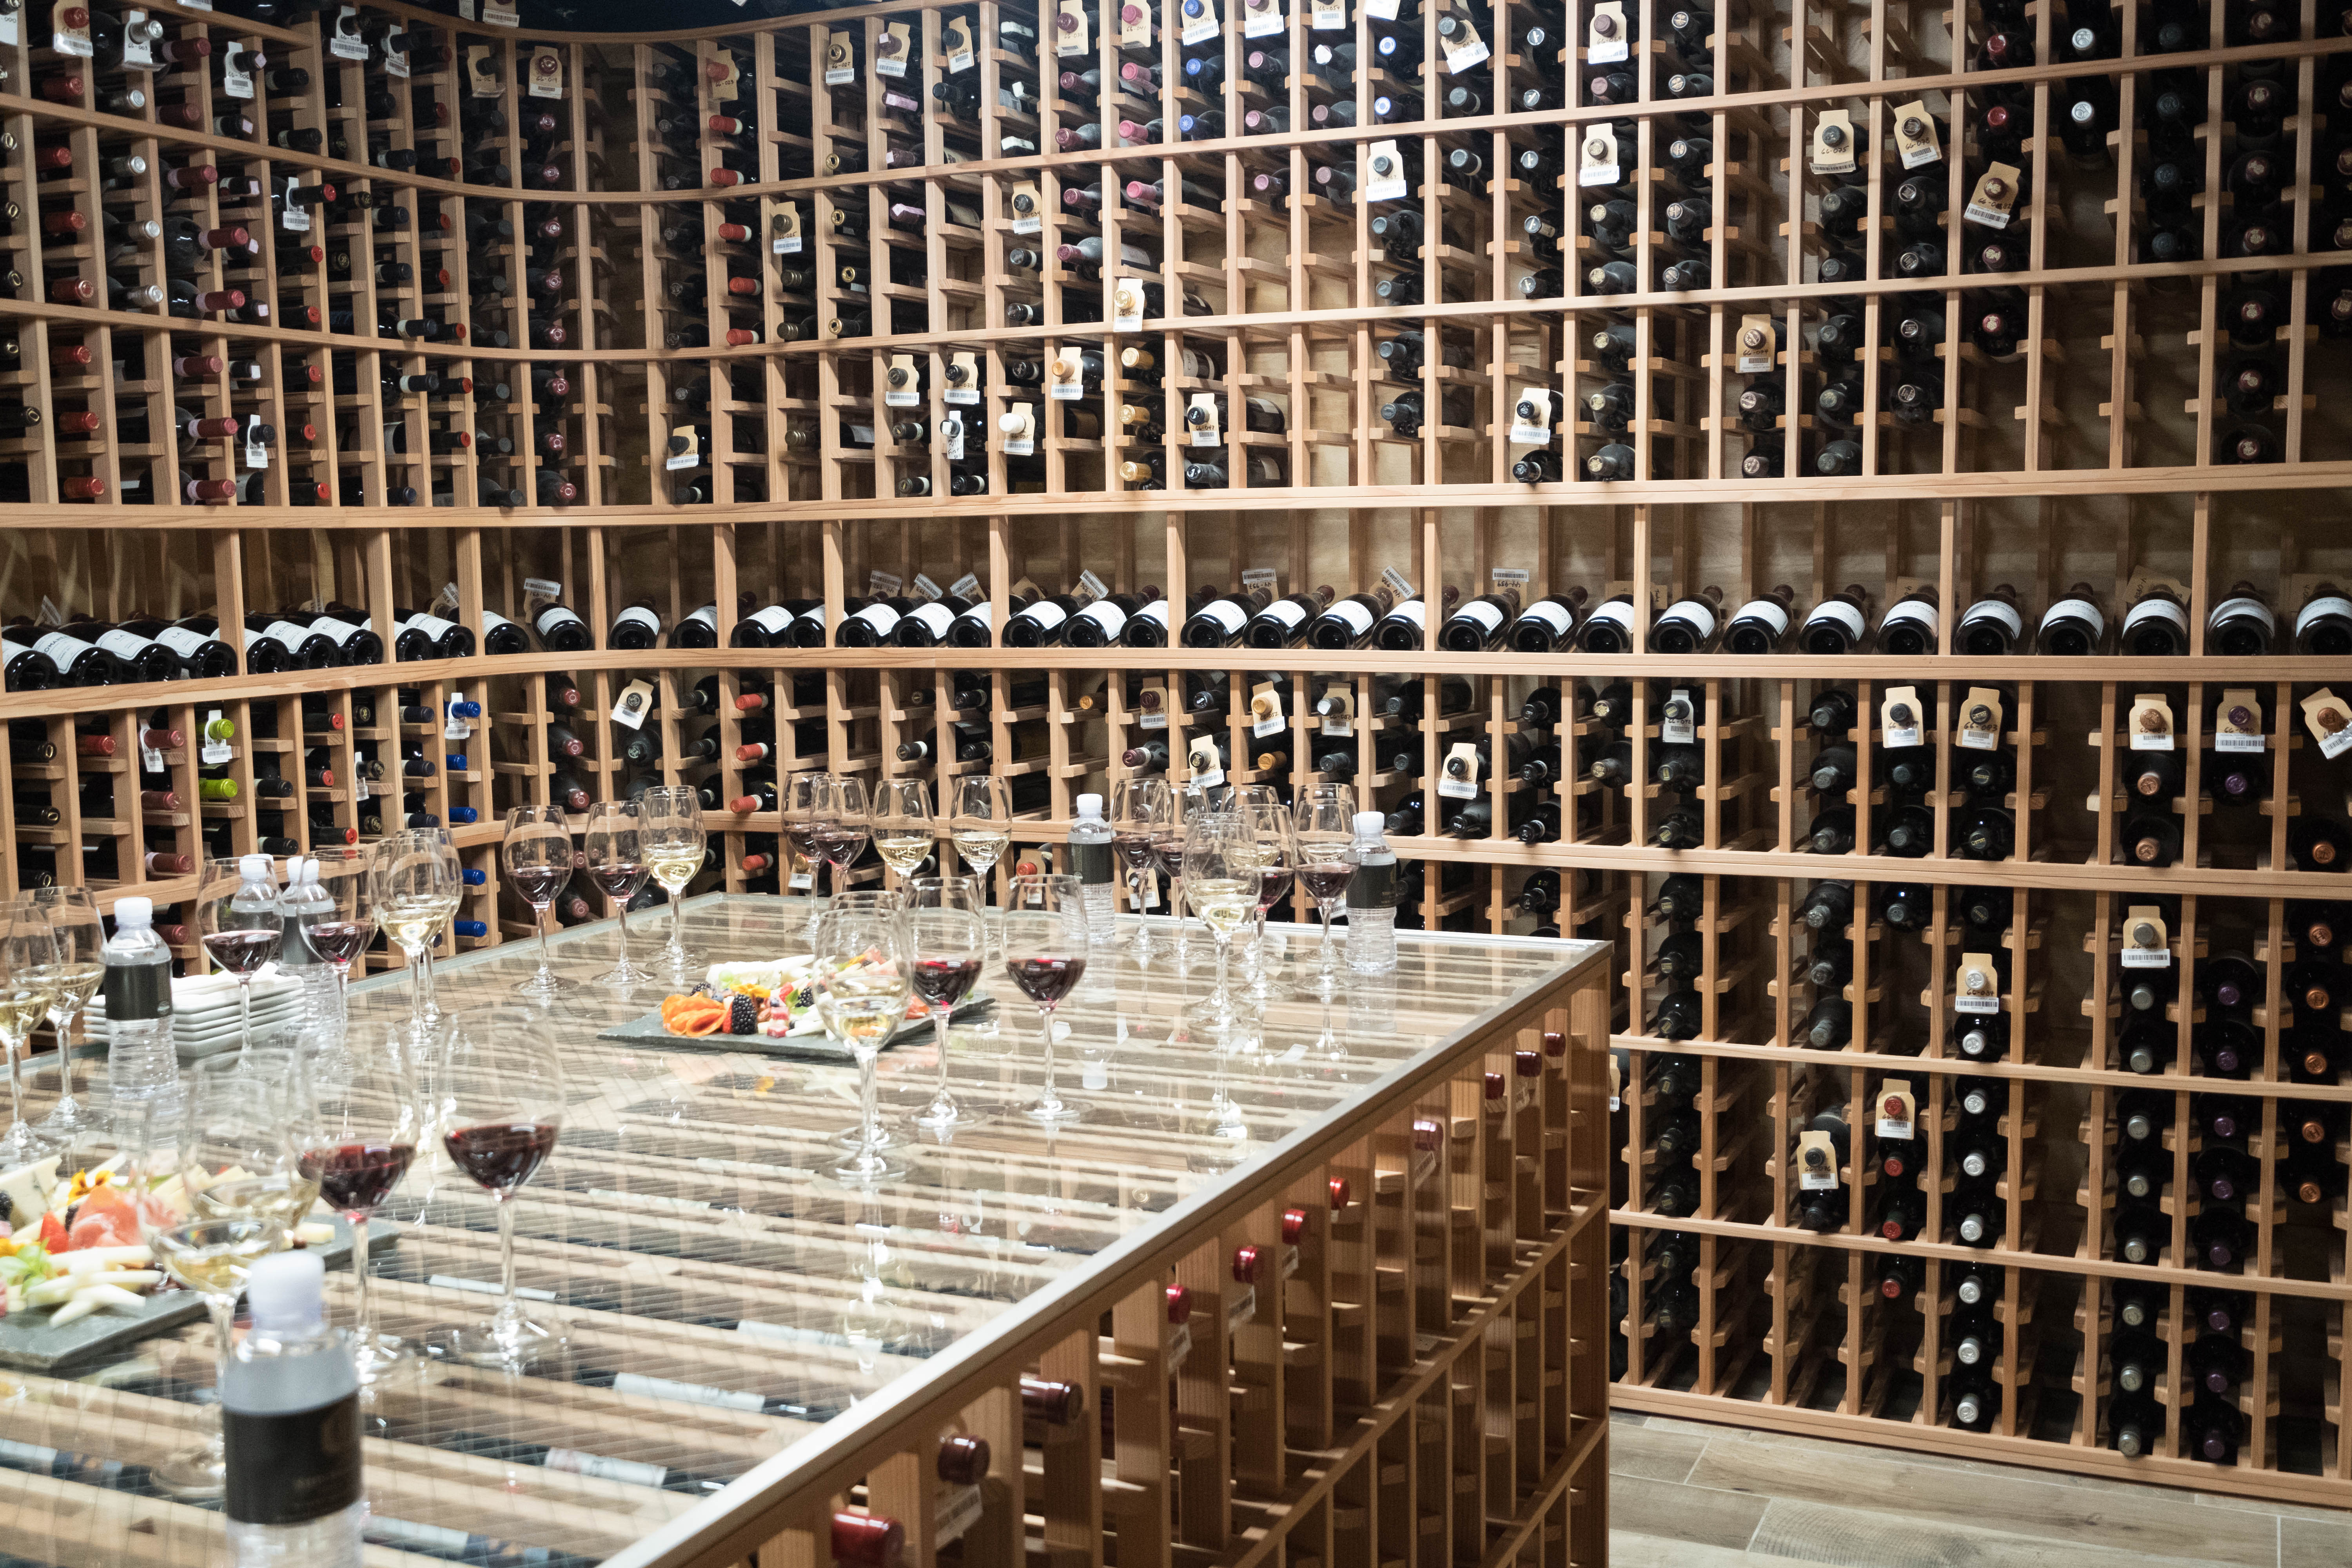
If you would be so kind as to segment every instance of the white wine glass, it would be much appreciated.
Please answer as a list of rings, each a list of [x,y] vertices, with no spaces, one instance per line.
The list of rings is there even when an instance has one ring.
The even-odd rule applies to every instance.
[[[919,779],[898,778],[882,780],[876,785],[870,813],[872,840],[877,853],[893,873],[902,879],[911,877],[934,848],[937,826],[928,786]]]
[[[379,925],[406,959],[411,970],[409,1033],[421,1040],[430,1022],[425,959],[443,922],[453,913],[461,886],[450,860],[443,856],[437,844],[411,832],[391,836],[381,846],[377,871],[380,888]]]
[[[635,801],[602,801],[591,805],[582,839],[582,858],[588,874],[616,906],[620,960],[614,968],[595,977],[594,983],[625,992],[654,978],[652,972],[632,962],[629,955],[628,907],[651,875],[644,859],[642,812]]]
[[[1202,812],[1192,818],[1186,830],[1181,863],[1187,900],[1210,931],[1216,949],[1215,984],[1212,995],[1193,1010],[1202,1026],[1223,1034],[1239,1020],[1229,985],[1230,948],[1234,934],[1258,906],[1263,850],[1250,815],[1234,812]]]
[[[1166,779],[1156,775],[1134,775],[1113,782],[1108,805],[1114,848],[1127,875],[1131,911],[1141,917],[1145,910],[1143,879],[1158,868],[1153,846],[1153,836],[1171,830],[1173,804]],[[1148,963],[1152,953],[1149,923],[1139,919],[1130,948],[1138,963]]]
[[[650,787],[638,798],[644,860],[653,879],[664,888],[672,907],[668,940],[656,958],[656,972],[665,978],[679,984],[694,979],[695,956],[686,949],[682,934],[684,889],[702,868],[707,841],[698,793],[692,785]]]
[[[572,982],[554,973],[549,962],[548,913],[557,895],[572,878],[575,861],[568,818],[562,805],[520,805],[509,808],[500,852],[501,863],[510,886],[532,911],[538,938],[535,973],[517,984],[514,990],[535,1000],[549,1000],[574,989]]]
[[[961,863],[985,881],[1009,847],[1013,812],[1008,781],[992,774],[971,774],[955,779],[953,802],[949,826],[950,840]]]
[[[914,994],[925,1003],[932,1023],[937,1061],[937,1086],[929,1106],[914,1118],[916,1124],[939,1134],[950,1133],[989,1119],[987,1110],[957,1100],[950,1091],[949,1052],[951,1014],[972,991],[983,966],[989,943],[980,879],[972,877],[916,877],[905,885],[906,921],[912,951],[911,982]]]
[[[238,986],[241,1048],[251,1048],[251,984],[256,973],[280,955],[284,923],[268,857],[258,854],[232,858],[207,859],[200,871],[197,901],[200,940],[208,958],[234,979]]]
[[[57,949],[58,995],[47,1013],[57,1041],[59,1084],[58,1098],[38,1126],[39,1131],[66,1143],[103,1128],[103,1115],[77,1099],[73,1089],[72,1058],[74,1026],[103,982],[104,927],[92,893],[84,888],[53,887],[33,890],[29,898],[47,921]]]
[[[46,911],[28,898],[0,904],[0,1047],[7,1050],[12,1126],[0,1139],[0,1163],[12,1169],[58,1152],[61,1145],[35,1129],[25,1116],[20,1061],[33,1031],[47,1018],[62,995],[57,945]]]
[[[1337,952],[1332,938],[1332,921],[1355,872],[1352,825],[1356,805],[1352,785],[1325,783],[1309,785],[1301,792],[1293,812],[1298,882],[1316,905],[1322,922],[1320,962],[1316,976],[1302,985],[1310,994],[1328,1001],[1340,990]]]
[[[439,1017],[435,962],[440,943],[465,896],[464,866],[451,830],[446,827],[409,829],[404,836],[441,863],[443,888],[439,917],[423,946],[421,963],[425,1020],[428,1023]]]
[[[1090,951],[1083,885],[1076,875],[1020,876],[1012,880],[1001,919],[1005,967],[1012,981],[1038,1008],[1043,1037],[1043,1080],[1039,1099],[1023,1108],[1023,1115],[1049,1126],[1074,1121],[1086,1116],[1084,1106],[1060,1098],[1055,1084],[1055,1011],[1083,979]]]
[[[882,1047],[904,1022],[911,990],[912,951],[898,899],[830,907],[818,921],[814,963],[817,1012],[827,1035],[849,1047],[859,1069],[862,1141],[832,1172],[839,1180],[867,1186],[905,1174],[905,1167],[892,1163],[885,1150],[877,1099],[877,1061]]]

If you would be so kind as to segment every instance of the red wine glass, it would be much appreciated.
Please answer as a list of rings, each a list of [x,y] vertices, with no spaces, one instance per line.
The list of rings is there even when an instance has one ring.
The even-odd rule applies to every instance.
[[[256,973],[279,955],[283,932],[277,887],[268,856],[256,854],[240,858],[206,860],[201,876],[197,896],[201,942],[210,959],[236,981],[239,988],[241,1052],[251,1046],[251,984]]]
[[[1087,1114],[1084,1106],[1060,1098],[1055,1087],[1055,1011],[1077,985],[1087,968],[1089,946],[1083,888],[1077,876],[1041,875],[1013,878],[1001,918],[1006,970],[1015,985],[1038,1006],[1044,1040],[1043,1079],[1040,1099],[1023,1108],[1024,1115],[1050,1126],[1077,1121]]]
[[[556,897],[572,878],[575,858],[564,808],[560,805],[522,805],[509,809],[500,858],[510,885],[533,911],[538,936],[538,961],[535,973],[514,987],[520,994],[541,1001],[573,990],[573,983],[553,973],[549,960],[547,917]]]
[[[832,785],[830,816],[818,830],[814,847],[833,871],[833,891],[836,897],[845,890],[849,869],[864,852],[871,837],[871,820],[865,781],[854,778],[836,778]]]
[[[302,1077],[292,1120],[292,1142],[299,1173],[317,1184],[320,1197],[352,1227],[353,1315],[351,1342],[358,1376],[366,1384],[410,1352],[404,1341],[373,1329],[369,1299],[369,1229],[371,1219],[413,1164],[425,1122],[414,1044],[400,1030],[377,1026],[361,1050],[348,1053],[341,1063],[314,1058]]]
[[[565,1109],[564,1076],[555,1036],[545,1015],[527,1009],[493,1007],[470,1012],[450,1021],[436,1068],[437,1135],[456,1167],[489,1194],[498,1214],[501,1302],[489,1320],[448,1332],[447,1350],[457,1359],[520,1371],[564,1344],[561,1327],[541,1324],[526,1315],[517,1296],[512,1200],[551,1154],[558,1141]]]
[[[914,1118],[916,1124],[943,1136],[987,1119],[985,1110],[958,1102],[949,1089],[948,1050],[952,1012],[972,991],[986,959],[987,939],[980,879],[972,877],[919,877],[909,879],[901,889],[907,902],[906,921],[912,950],[911,984],[915,996],[926,1004],[932,1023],[938,1069],[937,1087],[929,1108]]]

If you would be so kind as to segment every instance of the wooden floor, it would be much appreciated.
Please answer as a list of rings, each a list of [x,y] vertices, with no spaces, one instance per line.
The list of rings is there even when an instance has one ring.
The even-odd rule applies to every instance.
[[[2352,1563],[2352,1513],[2201,1494],[1620,1412],[1612,1428],[1612,1568],[2344,1568]]]

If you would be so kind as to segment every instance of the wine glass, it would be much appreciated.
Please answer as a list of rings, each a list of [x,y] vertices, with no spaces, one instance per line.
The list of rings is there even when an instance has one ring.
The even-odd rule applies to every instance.
[[[1183,851],[1187,829],[1193,818],[1215,809],[1218,804],[1202,785],[1189,779],[1170,784],[1171,809],[1168,823],[1153,837],[1153,853],[1163,875],[1170,879],[1169,905],[1176,924],[1172,952],[1180,971],[1190,966],[1190,931],[1183,866]]]
[[[369,1226],[373,1214],[401,1181],[414,1161],[424,1121],[414,1046],[394,1030],[385,1029],[369,1049],[334,1064],[313,1061],[301,1079],[290,1118],[290,1139],[299,1172],[313,1183],[330,1207],[348,1221],[352,1230],[353,1288],[352,1353],[361,1383],[370,1383],[409,1352],[404,1341],[373,1330],[369,1300]]]
[[[298,915],[299,931],[315,954],[336,973],[338,984],[337,1009],[339,1016],[348,1016],[347,994],[350,971],[374,934],[382,890],[380,868],[383,862],[380,846],[321,847],[311,851],[318,867],[317,885],[323,896],[310,901]]]
[[[837,1179],[867,1185],[905,1173],[885,1156],[877,1100],[877,1060],[882,1047],[904,1021],[911,989],[912,953],[902,911],[895,900],[829,908],[818,921],[814,962],[818,1015],[829,1036],[849,1047],[859,1068],[862,1141],[848,1157],[832,1169]]]
[[[282,943],[282,923],[275,882],[269,879],[268,857],[256,855],[236,858],[208,858],[202,868],[197,894],[200,941],[208,957],[236,980],[238,986],[241,1048],[251,1047],[251,984],[256,972],[278,956]]]
[[[1317,784],[1302,791],[1293,815],[1298,882],[1316,904],[1323,925],[1319,970],[1307,989],[1326,1001],[1338,994],[1339,984],[1337,955],[1330,925],[1356,870],[1352,826],[1356,803],[1352,786],[1341,784]]]
[[[424,959],[442,923],[454,911],[461,885],[449,859],[441,855],[438,846],[412,832],[392,836],[384,840],[377,868],[380,889],[378,923],[408,961],[411,971],[410,1034],[421,1039],[429,1021]]]
[[[1108,805],[1114,847],[1127,874],[1131,909],[1139,916],[1144,911],[1143,877],[1156,868],[1152,844],[1154,835],[1167,830],[1171,825],[1172,804],[1167,780],[1156,775],[1136,775],[1113,782]],[[1148,963],[1152,950],[1148,922],[1139,921],[1132,943],[1133,955],[1139,963]]]
[[[875,788],[870,817],[873,844],[886,865],[900,878],[909,877],[932,851],[937,832],[928,786],[919,779],[896,778],[880,781]]]
[[[977,877],[920,877],[910,879],[905,887],[907,927],[912,950],[911,988],[930,1011],[938,1065],[937,1089],[928,1109],[915,1118],[916,1124],[943,1134],[986,1120],[986,1112],[957,1102],[949,1089],[948,1051],[951,1014],[971,992],[984,963],[988,946],[982,887]]]
[[[1076,1121],[1086,1114],[1083,1106],[1060,1099],[1055,1088],[1054,1016],[1055,1006],[1074,990],[1086,971],[1089,948],[1083,886],[1076,875],[1057,874],[1014,878],[1001,919],[1006,970],[1016,985],[1038,1006],[1044,1037],[1043,1085],[1039,1100],[1022,1109],[1030,1119],[1051,1125]]]
[[[10,1169],[58,1152],[60,1145],[31,1126],[25,1116],[19,1060],[33,1032],[59,1001],[62,991],[57,944],[46,910],[28,898],[0,904],[0,1047],[7,1050],[12,1126],[0,1140],[0,1163]]]
[[[423,1016],[428,1023],[439,1016],[435,961],[443,934],[465,897],[464,868],[452,832],[446,827],[407,829],[403,836],[422,852],[433,856],[442,863],[445,890],[440,897],[438,916],[423,944],[419,977],[423,992]]]
[[[590,805],[582,842],[582,858],[591,877],[614,901],[618,910],[620,957],[615,967],[595,977],[596,984],[626,991],[655,977],[650,971],[634,963],[628,956],[628,902],[639,892],[649,876],[643,851],[643,816],[635,801],[601,801]]]
[[[815,847],[816,837],[831,815],[834,777],[829,773],[816,772],[788,774],[780,799],[782,837],[790,851],[809,873],[811,898],[822,900],[821,864]],[[812,935],[820,909],[813,910],[809,927]],[[791,879],[788,874],[784,883],[789,889]]]
[[[652,877],[667,892],[673,911],[667,942],[656,958],[659,972],[673,982],[683,983],[692,979],[695,956],[686,949],[682,937],[683,891],[702,866],[707,842],[698,794],[692,785],[650,787],[639,798],[642,857]]]
[[[100,1130],[103,1115],[76,1100],[71,1075],[73,1026],[102,984],[104,928],[94,900],[88,889],[54,886],[33,890],[28,897],[47,921],[57,949],[58,996],[47,1013],[57,1041],[60,1083],[58,1099],[37,1130],[68,1144],[80,1134]]]
[[[446,1347],[457,1359],[520,1372],[565,1342],[562,1331],[534,1322],[525,1313],[516,1293],[512,1198],[546,1160],[557,1142],[566,1106],[564,1078],[557,1041],[545,1015],[524,1007],[494,1007],[468,1011],[446,1031],[435,1073],[439,1115],[436,1131],[457,1169],[489,1194],[498,1213],[501,1303],[488,1320],[447,1332]]]
[[[1008,782],[990,774],[969,774],[954,780],[955,793],[950,824],[950,837],[961,861],[984,881],[1009,846],[1013,811]]]
[[[142,1207],[142,1217],[156,1222],[144,1234],[151,1253],[179,1285],[197,1293],[207,1311],[214,1332],[216,1368],[225,1366],[231,1341],[235,1305],[255,1261],[281,1248],[285,1232],[274,1220],[251,1215],[182,1220],[150,1205]],[[224,1492],[226,1465],[216,1414],[207,1436],[191,1447],[172,1455],[151,1468],[150,1479],[162,1492],[183,1499],[217,1498]]]
[[[1264,852],[1250,813],[1201,812],[1187,827],[1181,862],[1187,900],[1209,929],[1216,945],[1216,979],[1212,995],[1194,1011],[1203,1025],[1221,1033],[1230,1029],[1238,1019],[1227,983],[1232,937],[1258,904]]]
[[[1297,844],[1291,807],[1270,784],[1249,784],[1235,789],[1229,797],[1227,810],[1249,818],[1261,852],[1253,948],[1253,973],[1249,994],[1259,1000],[1270,999],[1271,958],[1267,952],[1266,920],[1269,910],[1288,892],[1297,867]]]
[[[836,898],[844,892],[850,868],[862,854],[873,831],[867,788],[860,778],[835,778],[831,793],[831,809],[815,837],[815,848],[825,863],[834,868],[833,888]]]
[[[574,858],[567,816],[562,805],[521,805],[509,809],[500,858],[510,884],[532,910],[539,941],[536,973],[515,985],[517,992],[535,999],[548,1000],[574,989],[572,982],[552,973],[548,957],[547,914],[556,896],[572,875]]]

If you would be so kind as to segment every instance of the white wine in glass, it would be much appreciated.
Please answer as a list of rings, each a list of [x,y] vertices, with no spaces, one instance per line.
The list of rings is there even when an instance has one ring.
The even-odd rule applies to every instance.
[[[1009,829],[985,826],[958,826],[951,833],[951,841],[961,859],[975,872],[984,875],[994,867],[1009,845]]]
[[[1215,935],[1228,939],[1255,909],[1258,889],[1257,881],[1230,878],[1206,879],[1189,887],[1186,893],[1192,905]]]
[[[887,866],[900,876],[909,875],[930,854],[934,839],[929,831],[877,825],[873,833],[873,841],[877,851]]]

